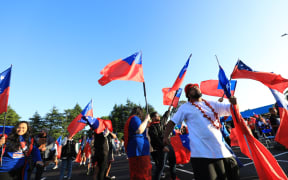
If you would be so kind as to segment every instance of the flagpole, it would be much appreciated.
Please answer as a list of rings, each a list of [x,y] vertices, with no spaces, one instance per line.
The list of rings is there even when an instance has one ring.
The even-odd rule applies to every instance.
[[[6,116],[7,112],[5,112],[4,116],[4,120],[3,129],[2,136],[1,139],[4,135],[5,138],[5,132],[6,120]],[[3,145],[2,143],[1,149],[1,153],[2,151],[1,156],[1,161],[0,165],[2,168],[2,160],[4,152],[3,154],[4,143]]]
[[[173,98],[171,103],[168,109],[170,112],[171,107],[173,104],[175,98],[179,89],[177,90],[176,91]]]
[[[148,105],[147,100],[146,93],[145,80],[143,83],[144,97],[145,97],[146,109],[147,114],[149,114]]]
[[[253,158],[251,150],[249,146],[247,138],[245,134],[243,134],[244,138],[250,154],[253,161]],[[235,110],[233,105],[231,105],[232,107],[233,112],[231,113],[233,113],[237,123],[238,123],[241,121],[237,118]],[[217,56],[216,54],[215,56],[219,67],[221,67]],[[231,80],[232,79],[230,75],[229,84]],[[225,90],[223,95],[224,97],[225,92]]]

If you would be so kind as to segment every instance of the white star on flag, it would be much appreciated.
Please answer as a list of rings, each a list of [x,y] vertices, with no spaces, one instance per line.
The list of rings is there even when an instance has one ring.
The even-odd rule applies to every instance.
[[[0,80],[2,80],[6,77],[2,76],[1,75]]]

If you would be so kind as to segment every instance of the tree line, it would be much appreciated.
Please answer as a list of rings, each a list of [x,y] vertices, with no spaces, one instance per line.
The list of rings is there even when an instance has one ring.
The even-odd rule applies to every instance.
[[[45,128],[49,130],[49,135],[53,136],[56,140],[61,134],[63,137],[68,135],[67,126],[72,122],[74,118],[82,112],[82,109],[78,103],[71,109],[65,109],[63,113],[59,111],[56,106],[53,106],[51,110],[43,117],[36,111],[29,120],[30,125],[32,130],[35,134]],[[131,112],[134,107],[139,106],[143,108],[144,115],[146,112],[146,108],[127,99],[126,103],[118,105],[116,103],[109,115],[100,117],[102,119],[108,119],[112,121],[113,129],[114,133],[117,133],[118,138],[122,138],[124,130],[124,126],[126,121],[129,117]],[[21,118],[13,108],[9,104],[6,119],[6,126],[13,126],[17,124]],[[81,131],[74,136],[74,139],[78,139],[84,134],[90,134],[89,129],[85,128],[85,129]],[[148,103],[148,109],[150,113],[155,111],[154,107]],[[4,122],[4,112],[0,116],[0,125],[2,126]]]

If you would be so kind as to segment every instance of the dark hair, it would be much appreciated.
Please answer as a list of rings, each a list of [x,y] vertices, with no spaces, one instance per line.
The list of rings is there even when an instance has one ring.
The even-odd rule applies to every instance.
[[[138,107],[135,107],[132,109],[131,116],[134,115],[138,116],[138,117],[142,120],[144,116],[143,114],[143,110],[140,106],[136,106]]]
[[[23,136],[24,139],[28,147],[29,147],[29,139],[31,132],[31,128],[30,130],[29,123],[26,121],[19,121],[14,127],[8,136],[6,146],[6,150],[10,152],[14,152],[19,150],[20,144],[20,140],[19,136],[16,131],[20,124],[25,123],[27,126],[27,131]]]
[[[156,116],[157,114],[156,110],[155,112],[150,113],[150,118],[152,118]]]

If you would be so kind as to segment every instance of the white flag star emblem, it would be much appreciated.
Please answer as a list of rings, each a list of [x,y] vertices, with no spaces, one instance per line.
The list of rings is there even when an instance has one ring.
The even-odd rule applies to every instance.
[[[5,77],[4,76],[0,76],[0,80],[3,80]]]

